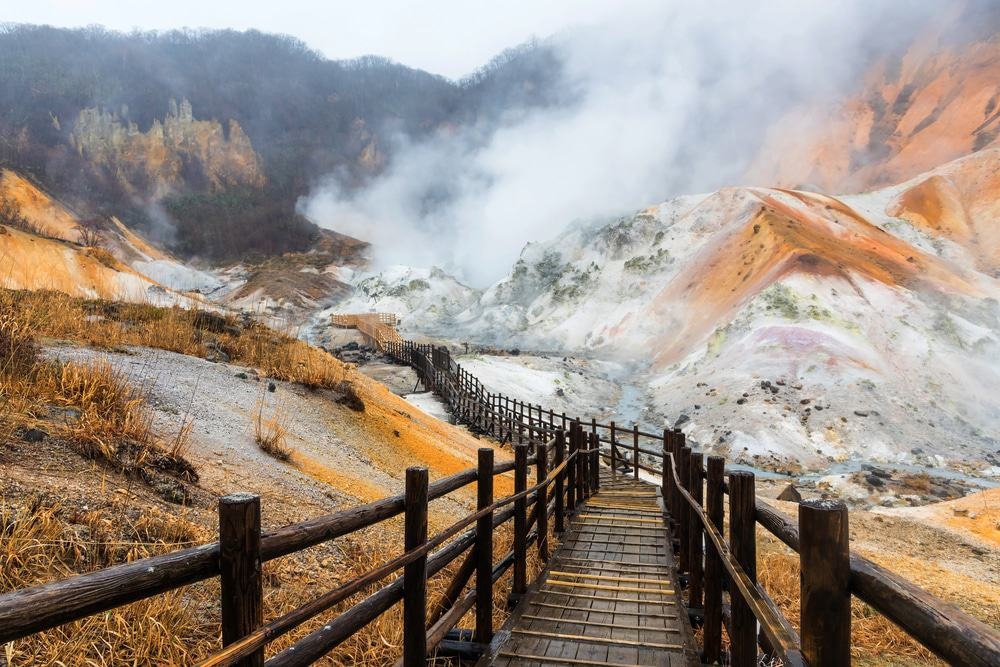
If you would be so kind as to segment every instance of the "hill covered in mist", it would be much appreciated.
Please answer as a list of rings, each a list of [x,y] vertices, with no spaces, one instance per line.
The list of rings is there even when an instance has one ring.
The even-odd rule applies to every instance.
[[[0,35],[0,166],[16,169],[78,209],[82,216],[114,215],[185,255],[221,260],[241,259],[249,253],[269,254],[306,249],[316,237],[316,228],[295,212],[295,204],[322,175],[334,174],[346,188],[357,188],[387,166],[400,136],[417,141],[433,132],[460,125],[488,134],[506,112],[558,102],[552,81],[560,63],[548,48],[532,43],[507,51],[462,81],[453,81],[374,56],[348,61],[330,61],[294,38],[251,31],[174,32],[121,34],[98,28],[70,30],[36,26],[5,26]]]

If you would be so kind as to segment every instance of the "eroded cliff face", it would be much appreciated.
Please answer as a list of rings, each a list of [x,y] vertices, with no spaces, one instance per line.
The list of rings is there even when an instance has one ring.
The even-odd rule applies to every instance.
[[[235,120],[229,120],[227,129],[217,120],[199,120],[194,117],[191,105],[186,99],[178,104],[172,100],[164,120],[155,120],[147,131],[141,131],[135,123],[123,119],[118,113],[96,108],[84,108],[77,117],[70,138],[70,143],[77,152],[93,164],[104,169],[128,191],[141,196],[156,198],[190,187],[218,190],[234,186],[262,186],[265,180],[261,164],[249,138]]]
[[[830,193],[860,192],[904,181],[943,164],[998,143],[1000,132],[1000,36],[989,30],[979,30],[978,38],[972,29],[983,17],[957,4],[951,16],[942,17],[926,28],[901,57],[888,57],[872,66],[854,94],[842,101],[816,103],[793,109],[770,129],[748,173],[748,181],[759,185],[793,187],[809,185]]]

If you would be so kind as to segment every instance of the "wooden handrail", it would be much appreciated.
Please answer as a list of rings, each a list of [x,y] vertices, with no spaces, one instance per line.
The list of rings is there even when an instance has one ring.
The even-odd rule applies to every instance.
[[[758,583],[751,581],[730,550],[726,540],[712,523],[702,507],[692,497],[679,480],[673,456],[669,455],[671,473],[673,481],[682,497],[697,516],[705,533],[713,543],[731,580],[736,584],[742,597],[749,605],[774,647],[778,649],[784,665],[805,667],[806,663],[800,649],[798,636],[770,597]]]
[[[404,341],[394,329],[398,319],[390,313],[332,316],[333,325],[356,328],[392,358],[414,367],[426,388],[440,394],[460,421],[503,442],[520,442],[537,448],[538,456],[528,456],[522,447],[513,461],[490,466],[491,477],[516,470],[519,488],[511,495],[485,504],[429,539],[420,538],[399,556],[292,611],[253,630],[203,662],[204,667],[234,664],[259,652],[267,643],[394,573],[426,560],[426,576],[431,577],[466,552],[470,554],[430,618],[426,616],[426,595],[417,594],[423,609],[410,607],[407,634],[408,664],[416,664],[416,655],[437,645],[449,630],[476,603],[478,587],[461,594],[473,570],[490,575],[480,583],[493,586],[529,544],[536,544],[543,559],[547,548],[538,531],[547,529],[547,517],[554,514],[556,531],[564,529],[564,513],[593,493],[599,485],[598,460],[627,463],[637,477],[640,471],[660,475],[670,523],[680,529],[680,568],[692,575],[691,601],[701,600],[701,561],[717,557],[704,575],[718,578],[719,565],[730,581],[730,597],[747,605],[763,630],[758,642],[788,665],[807,665],[797,634],[753,574],[753,560],[739,555],[721,533],[719,516],[712,520],[699,500],[705,475],[700,455],[683,446],[684,435],[676,430],[654,434],[632,427],[581,421],[485,389],[481,382],[452,360],[448,349]],[[0,643],[220,574],[218,541],[0,596]],[[851,554],[849,591],[875,608],[933,652],[951,663],[981,667],[1000,664],[1000,638],[995,630],[866,559]],[[368,527],[405,512],[416,521],[402,493],[341,512],[279,528],[260,536],[260,562],[284,556]],[[317,659],[403,598],[405,578],[399,577],[267,662],[271,665],[303,665]],[[477,533],[487,532],[515,519],[515,548],[497,563],[471,558]],[[797,552],[800,540],[797,526],[769,505],[758,501],[748,505],[750,521],[763,526]],[[438,499],[478,480],[480,472],[472,468],[427,485],[426,500]],[[719,503],[729,488],[721,479],[723,461],[709,456],[716,477],[710,478],[709,503]],[[721,588],[714,581],[705,583],[706,604],[716,604]],[[426,637],[414,637],[414,619],[427,618]],[[536,466],[536,484],[527,488],[526,468]],[[515,578],[515,593],[525,587],[523,567]],[[640,437],[661,445],[656,451],[640,445]],[[639,458],[663,462],[659,470]],[[702,539],[708,540],[708,554],[703,554]],[[718,657],[716,646],[705,656]]]

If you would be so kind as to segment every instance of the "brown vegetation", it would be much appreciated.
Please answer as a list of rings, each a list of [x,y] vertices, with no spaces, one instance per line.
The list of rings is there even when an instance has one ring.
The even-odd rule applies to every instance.
[[[286,442],[288,416],[282,406],[275,406],[269,417],[265,417],[264,411],[266,401],[263,393],[257,403],[254,424],[255,441],[262,450],[271,456],[282,461],[289,461],[292,453]]]
[[[115,349],[131,345],[151,347],[196,356],[205,356],[210,349],[222,350],[233,362],[256,368],[265,376],[280,380],[300,383],[311,388],[337,389],[346,377],[347,368],[327,353],[291,336],[277,332],[254,322],[245,322],[234,316],[139,304],[78,299],[56,292],[0,291],[0,311],[11,321],[30,328],[36,336],[61,340],[71,340],[102,348]]]
[[[897,667],[923,665],[944,665],[915,640],[873,608],[856,598],[852,598],[851,611],[851,634],[852,654],[858,665],[866,665],[882,667]],[[800,574],[798,557],[782,547],[773,544],[763,549],[758,558],[758,579],[797,631],[800,607]]]

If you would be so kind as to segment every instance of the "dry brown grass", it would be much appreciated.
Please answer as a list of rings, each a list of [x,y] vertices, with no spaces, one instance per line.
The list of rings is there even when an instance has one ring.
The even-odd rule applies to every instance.
[[[153,414],[142,394],[133,387],[128,378],[105,361],[89,363],[63,363],[42,359],[26,320],[17,317],[17,310],[0,311],[0,427],[0,434],[6,441],[18,430],[42,426],[47,433],[71,444],[86,457],[106,461],[122,472],[143,474],[148,466],[179,471],[191,479],[197,478],[193,469],[181,456],[184,445],[184,428],[171,445],[164,447],[152,430]],[[50,419],[53,410],[61,410],[74,415],[71,419]]]
[[[96,509],[54,502],[40,495],[11,501],[0,497],[0,592],[6,592],[82,572],[91,571],[209,540],[209,532],[187,519],[155,510],[138,511],[115,500]],[[181,589],[49,630],[5,645],[5,656],[9,665],[60,664],[101,665],[124,664],[180,664],[190,662],[192,642],[211,642],[217,629],[205,621],[201,606],[205,590],[198,586]]]
[[[329,354],[302,341],[287,333],[281,333],[255,323],[245,324],[236,317],[201,313],[176,307],[165,308],[141,304],[77,299],[58,292],[35,292],[0,290],[0,313],[6,313],[11,320],[29,327],[39,337],[69,340],[107,349],[115,349],[127,346],[145,346],[195,356],[205,356],[210,348],[221,349],[233,362],[256,368],[262,375],[279,380],[299,383],[311,388],[336,389],[347,377],[348,368]]]
[[[852,655],[857,664],[883,667],[898,666],[936,666],[944,664],[897,626],[868,605],[856,598],[852,598],[851,631]],[[758,556],[758,579],[795,628],[799,630],[800,576],[798,556],[777,545],[761,542],[766,545]]]
[[[287,445],[286,438],[288,431],[287,425],[289,417],[282,405],[276,405],[270,412],[270,416],[265,416],[266,394],[262,393],[257,402],[254,418],[254,430],[256,443],[264,452],[277,459],[283,461],[290,460],[292,451]]]

